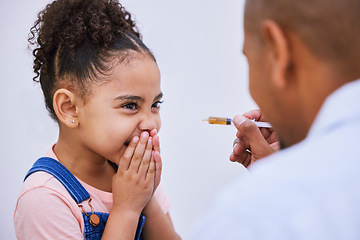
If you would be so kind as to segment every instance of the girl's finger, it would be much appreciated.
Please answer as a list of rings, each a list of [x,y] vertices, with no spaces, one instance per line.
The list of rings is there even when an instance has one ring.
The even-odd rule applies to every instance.
[[[136,147],[130,163],[129,170],[130,171],[134,173],[137,173],[145,152],[145,150],[149,136],[149,133],[147,132],[143,132],[140,137],[140,138],[139,142]]]
[[[134,151],[139,141],[139,137],[137,136],[135,136],[130,142],[123,155],[120,159],[119,164],[119,168],[118,170],[123,172],[128,170],[131,160],[132,157],[134,153]]]
[[[138,170],[138,174],[141,176],[145,176],[144,177],[145,180],[146,176],[147,171],[148,171],[152,156],[152,150],[153,146],[152,143],[152,139],[153,138],[149,137],[147,145],[140,165]]]
[[[160,142],[159,137],[158,135],[154,135],[153,138],[153,146],[154,150],[160,153]]]
[[[155,187],[156,189],[159,184],[161,179],[162,167],[162,162],[160,153],[158,151],[154,151],[153,156],[153,158],[155,162]]]
[[[152,156],[148,169],[147,168],[146,180],[147,182],[151,182],[151,180],[154,185],[155,170],[156,171],[155,161],[153,157]]]
[[[157,129],[156,128],[150,131],[150,136],[153,137],[156,135],[157,135]]]

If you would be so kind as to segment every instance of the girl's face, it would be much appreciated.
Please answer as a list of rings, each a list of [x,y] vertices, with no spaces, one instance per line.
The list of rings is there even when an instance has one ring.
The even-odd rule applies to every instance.
[[[126,148],[130,140],[135,136],[140,136],[142,131],[150,131],[155,128],[159,131],[161,123],[159,112],[162,95],[160,87],[160,73],[156,63],[150,56],[138,54],[135,57],[116,65],[107,75],[108,80],[104,83],[93,83],[91,87],[91,95],[87,97],[86,102],[82,105],[78,106],[78,129],[83,147],[95,156],[105,158],[113,162],[118,163]]]

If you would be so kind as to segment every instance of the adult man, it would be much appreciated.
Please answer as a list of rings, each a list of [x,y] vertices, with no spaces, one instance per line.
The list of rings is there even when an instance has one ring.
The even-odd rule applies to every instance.
[[[234,123],[238,130],[236,144],[230,159],[242,163],[247,166],[253,163],[249,176],[236,180],[221,193],[191,239],[318,239],[360,239],[360,142],[358,138],[360,131],[360,0],[247,0],[245,6],[244,24],[245,30],[244,52],[249,62],[250,93],[261,109],[263,115],[258,111],[247,113],[246,117],[264,120],[264,115],[277,132],[282,150],[272,154],[275,137],[262,128],[260,132],[252,122],[242,116],[234,117]]]

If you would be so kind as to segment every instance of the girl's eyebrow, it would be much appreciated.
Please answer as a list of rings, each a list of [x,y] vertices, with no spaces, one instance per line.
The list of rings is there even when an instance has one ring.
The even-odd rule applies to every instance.
[[[122,101],[127,100],[127,101],[131,100],[129,101],[143,102],[145,101],[144,98],[140,97],[141,96],[129,95],[121,95],[123,96],[119,96],[114,99],[116,101]],[[159,100],[163,97],[163,93],[162,92],[154,98],[154,101]]]
[[[127,100],[139,102],[144,102],[145,100],[141,97],[133,95],[122,95],[124,96],[119,96],[114,99],[115,101],[120,100],[120,101]]]
[[[163,93],[162,92],[154,98],[154,101],[159,100],[163,97]]]

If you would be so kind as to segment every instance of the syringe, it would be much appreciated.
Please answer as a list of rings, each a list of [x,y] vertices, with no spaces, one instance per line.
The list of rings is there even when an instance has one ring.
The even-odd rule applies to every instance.
[[[203,121],[207,121],[209,124],[226,125],[233,125],[232,120],[231,118],[213,117],[209,117],[208,119],[204,119]],[[270,123],[266,122],[260,122],[253,120],[252,121],[259,127],[268,128],[272,128],[272,125]]]

